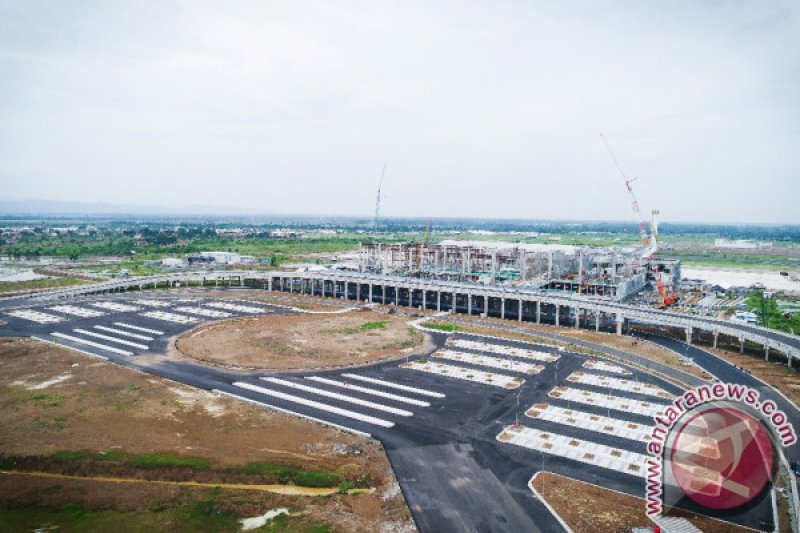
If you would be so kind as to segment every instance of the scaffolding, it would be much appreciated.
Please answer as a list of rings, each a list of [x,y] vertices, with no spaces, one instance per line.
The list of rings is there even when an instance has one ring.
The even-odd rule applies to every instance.
[[[434,245],[422,246],[417,243],[363,243],[360,252],[359,269],[363,272],[421,277],[431,279],[488,284],[510,284],[515,286],[577,293],[617,300],[622,300],[643,289],[648,280],[648,266],[639,248],[584,247],[554,244],[527,244],[485,241],[464,241],[446,240]],[[679,272],[679,266],[664,264],[662,268]]]

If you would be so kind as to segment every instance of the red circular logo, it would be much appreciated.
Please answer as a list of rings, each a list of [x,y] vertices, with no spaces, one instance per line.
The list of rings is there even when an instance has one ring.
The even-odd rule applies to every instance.
[[[673,442],[671,457],[672,471],[679,486],[687,496],[703,506],[714,509],[730,509],[744,504],[755,498],[762,490],[770,478],[773,464],[773,450],[768,434],[761,424],[751,416],[737,409],[728,407],[713,407],[692,416],[680,427]]]

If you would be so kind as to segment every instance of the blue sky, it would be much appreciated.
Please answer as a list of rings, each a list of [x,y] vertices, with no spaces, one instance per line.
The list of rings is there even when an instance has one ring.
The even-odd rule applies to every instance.
[[[370,214],[382,165],[388,163],[382,211],[389,216],[450,216],[628,220],[633,217],[623,184],[598,134],[605,132],[625,170],[639,178],[635,185],[643,211],[659,207],[663,221],[800,222],[800,5],[797,1],[551,2],[519,1],[352,2],[0,1],[0,199],[43,199],[170,206],[219,205],[273,213]]]

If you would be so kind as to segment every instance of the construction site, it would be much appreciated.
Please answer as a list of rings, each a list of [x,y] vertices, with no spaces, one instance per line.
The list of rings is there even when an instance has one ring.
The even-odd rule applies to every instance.
[[[680,278],[680,263],[676,260],[656,260],[644,255],[641,248],[584,247],[567,245],[510,243],[506,242],[445,240],[435,244],[415,243],[397,243],[391,244],[363,243],[360,252],[360,268],[361,272],[493,285],[507,285],[522,288],[569,292],[618,301],[622,301],[643,290],[647,285],[662,285],[666,293],[676,292]]]

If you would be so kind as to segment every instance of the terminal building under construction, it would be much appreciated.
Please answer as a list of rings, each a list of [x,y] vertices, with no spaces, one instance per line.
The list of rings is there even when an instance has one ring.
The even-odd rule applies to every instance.
[[[676,260],[659,260],[643,257],[642,248],[623,248],[591,247],[551,244],[523,244],[503,242],[445,240],[431,246],[417,243],[363,243],[360,251],[359,270],[366,272],[485,284],[512,285],[516,287],[570,292],[607,299],[622,301],[639,292],[657,277],[669,290],[677,290],[680,277],[680,263]]]

